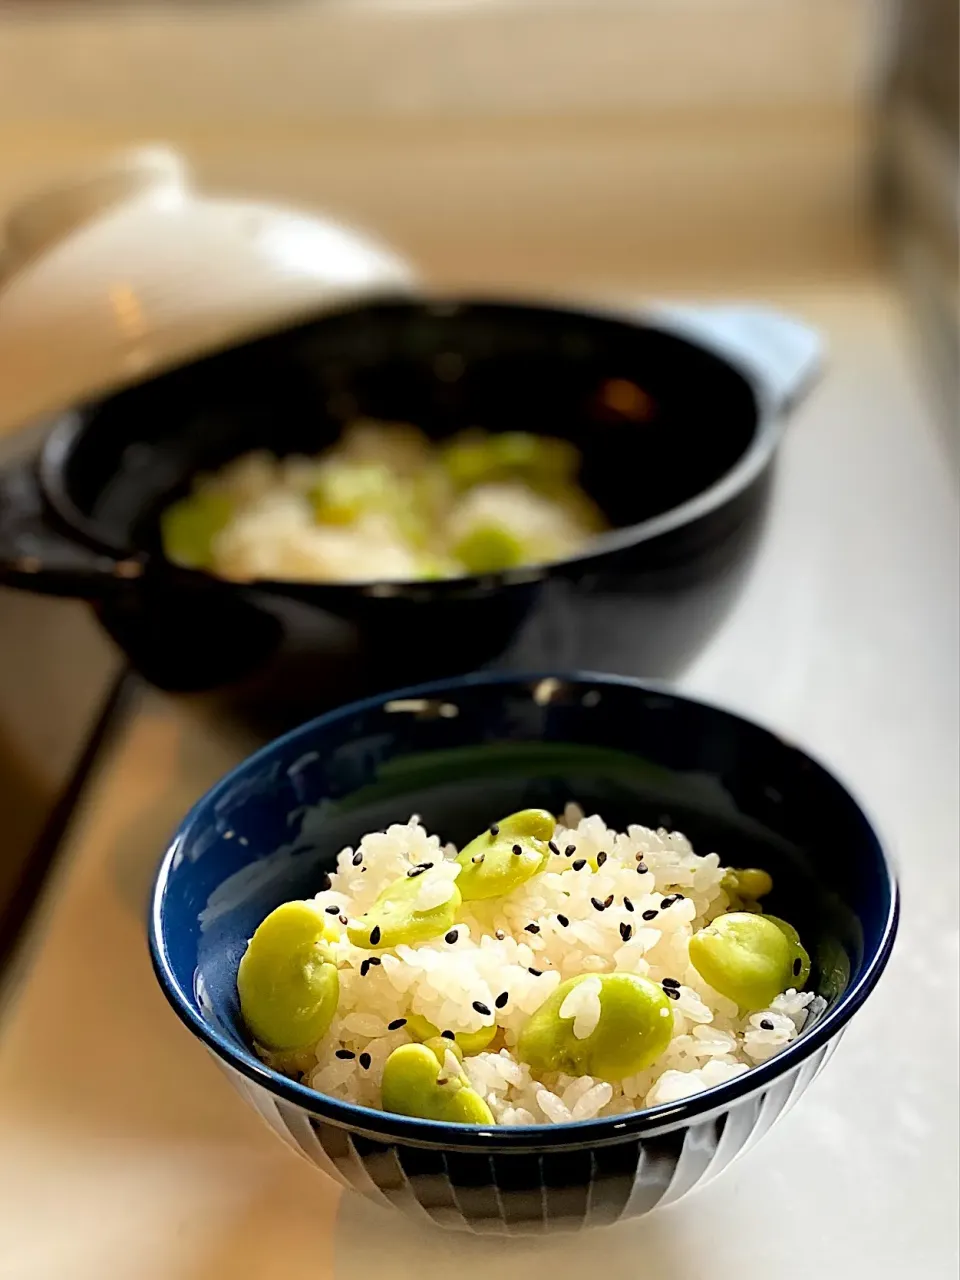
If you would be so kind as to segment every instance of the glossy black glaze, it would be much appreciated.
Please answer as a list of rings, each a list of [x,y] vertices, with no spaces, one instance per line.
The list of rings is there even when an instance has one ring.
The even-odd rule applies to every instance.
[[[342,646],[357,668],[355,689],[479,666],[506,652],[550,580],[562,584],[550,608],[576,611],[576,602],[605,593],[644,598],[669,632],[669,612],[703,581],[714,582],[748,558],[780,429],[772,397],[721,357],[664,329],[598,314],[518,305],[401,303],[370,305],[297,326],[174,371],[60,419],[36,462],[0,477],[0,582],[85,597],[93,603],[103,624],[149,678],[164,687],[192,690],[226,684],[259,667],[291,635],[301,673],[308,652],[329,680],[330,647],[320,634],[350,627]],[[176,569],[158,553],[157,515],[185,489],[191,476],[256,446],[284,452],[322,450],[357,413],[416,422],[437,438],[467,426],[544,431],[574,440],[584,457],[583,482],[615,527],[583,556],[544,569],[449,582],[354,586],[265,583],[250,588],[223,584],[204,574]],[[603,389],[613,379],[628,380],[649,396],[649,408],[630,418],[609,405]],[[682,631],[687,644],[713,624],[716,610],[708,599],[688,612]],[[664,665],[660,654],[643,661],[641,669],[658,674]],[[641,646],[652,638],[646,626],[635,637]]]
[[[847,1022],[870,993],[887,961],[896,929],[897,897],[891,870],[865,816],[840,784],[802,751],[747,721],[666,691],[607,676],[471,676],[353,705],[302,726],[246,760],[198,803],[177,832],[158,874],[149,929],[154,965],[167,998],[189,1029],[206,1043],[250,1101],[279,1134],[337,1180],[426,1221],[484,1232],[528,1232],[599,1225],[673,1202],[755,1142],[813,1079]],[[558,810],[573,797],[617,827],[636,822],[681,828],[699,849],[717,851],[723,860],[768,868],[776,880],[770,908],[795,923],[814,959],[810,985],[824,1000],[823,1012],[783,1053],[726,1084],[675,1104],[579,1124],[486,1129],[416,1120],[354,1106],[316,1093],[266,1069],[248,1048],[236,997],[236,967],[254,927],[278,902],[315,893],[342,846],[418,811],[428,828],[460,844],[504,813],[533,805]]]

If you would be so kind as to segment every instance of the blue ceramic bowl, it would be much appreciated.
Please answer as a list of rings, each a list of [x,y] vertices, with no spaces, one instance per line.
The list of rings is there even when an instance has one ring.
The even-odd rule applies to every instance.
[[[608,1224],[668,1204],[713,1176],[761,1136],[813,1079],[887,964],[897,925],[897,891],[890,867],[867,819],[840,783],[799,749],[734,715],[637,682],[606,676],[477,675],[374,698],[316,719],[268,745],[231,772],[192,809],[172,841],[158,872],[149,924],[155,973],[176,1013],[221,1062],[243,1094],[277,1132],[337,1181],[421,1220],[482,1232],[525,1233]],[[730,863],[767,867],[777,884],[770,908],[796,923],[815,962],[810,984],[824,1000],[819,1019],[781,1054],[739,1078],[691,1098],[629,1115],[559,1126],[504,1128],[461,1127],[392,1115],[328,1098],[270,1071],[252,1054],[240,1019],[235,982],[238,963],[255,925],[279,902],[319,891],[340,847],[415,812],[444,838],[462,842],[502,814],[532,805],[558,810],[571,798],[620,828],[631,822],[673,826]]]

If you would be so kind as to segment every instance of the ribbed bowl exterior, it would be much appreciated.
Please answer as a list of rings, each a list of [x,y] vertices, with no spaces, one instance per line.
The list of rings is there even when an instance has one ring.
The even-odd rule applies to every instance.
[[[721,710],[613,676],[481,674],[370,699],[309,723],[255,754],[203,798],[180,826],[158,873],[150,921],[151,953],[160,984],[179,1017],[227,1069],[240,1091],[280,1136],[337,1183],[403,1213],[415,1222],[479,1234],[529,1235],[586,1229],[642,1216],[707,1182],[760,1139],[821,1070],[842,1031],[872,990],[889,957],[899,917],[896,883],[875,832],[854,799],[829,773],[792,744]],[[505,1128],[462,1126],[391,1114],[321,1093],[266,1068],[249,1048],[238,999],[237,968],[255,928],[280,902],[310,896],[343,847],[415,811],[460,843],[493,815],[536,805],[557,811],[574,795],[591,811],[629,815],[668,813],[696,844],[737,848],[773,874],[791,914],[808,938],[818,1009],[801,1036],[767,1062],[699,1095],[638,1112],[572,1124]],[[456,714],[432,713],[450,702]]]
[[[400,1143],[383,1143],[317,1118],[299,1106],[277,1096],[222,1063],[236,1086],[280,1137],[341,1186],[398,1210],[414,1221],[477,1234],[524,1235],[578,1231],[641,1216],[672,1203],[711,1180],[758,1140],[787,1112],[823,1067],[839,1041],[839,1034],[796,1067],[734,1105],[697,1122],[669,1128],[654,1136],[625,1136],[598,1147],[536,1152],[500,1151],[474,1152]]]

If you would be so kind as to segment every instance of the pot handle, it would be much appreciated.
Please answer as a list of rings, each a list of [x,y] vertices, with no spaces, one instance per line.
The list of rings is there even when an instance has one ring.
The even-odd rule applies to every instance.
[[[111,556],[86,545],[59,529],[47,509],[37,480],[35,463],[33,459],[11,465],[0,472],[0,584],[42,593],[97,600],[121,590],[144,575],[145,563],[142,559]]]
[[[724,305],[695,306],[663,305],[647,308],[644,315],[658,327],[705,346],[741,369],[760,392],[766,406],[777,415],[791,411],[808,391],[820,372],[824,357],[824,342],[818,331],[773,309],[758,305]]]

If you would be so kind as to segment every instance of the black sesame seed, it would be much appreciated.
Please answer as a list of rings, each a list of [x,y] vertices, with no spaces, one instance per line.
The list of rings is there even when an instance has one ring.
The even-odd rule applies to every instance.
[[[578,859],[572,863],[572,868],[574,871],[578,871],[582,869],[586,864],[586,859]]]
[[[509,997],[509,993],[505,991],[498,995],[495,1001],[495,1007],[499,1009],[504,1008],[508,1001]]]
[[[498,824],[494,824],[489,827],[489,832],[491,836],[495,837],[499,834],[500,828]]]
[[[666,988],[671,988],[680,989],[681,984],[677,979],[670,977],[662,979],[662,985]]]
[[[569,918],[562,914],[558,914],[556,918],[558,922],[561,926],[566,927],[569,925]]]
[[[597,855],[597,860],[596,858],[598,868],[604,865],[607,860],[608,856],[606,852],[600,851]]]
[[[536,977],[542,976],[543,971],[533,967],[529,967],[528,972],[532,975]]]
[[[428,870],[432,868],[435,864],[431,861],[428,861],[415,864],[424,870]]]
[[[363,856],[362,852],[358,851],[353,855],[352,862],[352,866],[359,866],[363,860]]]
[[[604,901],[603,905],[605,909],[609,908],[613,903],[614,899],[614,895],[610,894]]]
[[[371,1065],[371,1054],[364,1052],[359,1055],[359,1064],[363,1070],[367,1070]]]
[[[623,902],[624,907],[627,911],[632,913],[635,909],[631,899],[625,896]]]
[[[601,911],[605,910],[605,904],[595,897],[591,898],[591,903],[596,910]]]
[[[381,958],[377,956],[372,956],[368,958],[367,963],[371,966],[380,966],[382,963]]]
[[[680,991],[671,987],[664,987],[664,994],[670,998],[678,1001],[680,997]]]
[[[505,934],[503,930],[497,929],[494,936],[498,940],[504,940]]]
[[[625,942],[629,941],[632,935],[633,929],[632,925],[626,922],[620,922],[619,929],[622,940]]]
[[[360,969],[360,976],[365,977],[369,971],[370,965],[369,959],[364,959],[361,964]]]
[[[338,918],[338,919],[341,924],[345,926],[348,924],[348,917],[342,913]]]
[[[642,912],[642,919],[646,921],[652,920],[658,915],[658,911],[655,909],[650,909]]]
[[[643,852],[638,852],[635,856],[635,860],[639,863],[644,861],[645,856]]]
[[[553,841],[549,841],[548,846],[549,850],[555,855],[559,855],[560,851],[557,845]]]
[[[485,854],[481,853],[472,858],[472,863],[478,865],[483,863],[485,859]]]
[[[532,922],[524,927],[525,931],[534,934],[540,934],[540,928],[536,923]]]
[[[452,945],[457,941],[458,935],[458,931],[455,929],[451,929],[444,937],[445,942]]]
[[[339,906],[332,905],[325,908],[325,913],[333,915],[338,915],[340,911]]]
[[[768,1031],[774,1031],[774,1023],[768,1019],[762,1019],[759,1025],[760,1025],[761,1029]]]
[[[802,961],[800,957],[797,957],[793,963],[793,972],[794,976],[798,976],[802,969]]]
[[[374,928],[370,931],[369,938],[370,945],[375,946],[379,943],[381,936],[381,930],[379,926],[374,926]]]
[[[568,857],[572,857],[576,850],[576,846],[571,844],[566,847],[564,851],[564,856]]]
[[[479,1001],[474,1001],[472,1004],[472,1008],[478,1013],[484,1016],[491,1016],[491,1011],[487,1005]]]
[[[512,847],[512,853],[518,856],[522,854],[523,850],[521,844],[514,844]]]
[[[335,1051],[335,1057],[344,1060],[353,1060],[356,1056],[354,1052],[347,1049],[339,1049]]]
[[[388,1024],[388,1031],[394,1031],[400,1029],[407,1024],[407,1018],[397,1018]]]
[[[670,895],[661,900],[660,907],[661,910],[665,910],[672,906],[679,899],[679,895]]]
[[[636,867],[637,874],[642,875],[647,873],[649,869],[642,862]]]
[[[419,866],[415,866],[406,873],[408,878],[414,878],[424,873],[425,868]]]
[[[455,1040],[455,1033],[451,1030],[445,1030],[441,1032],[441,1037],[447,1039],[451,1040]]]

